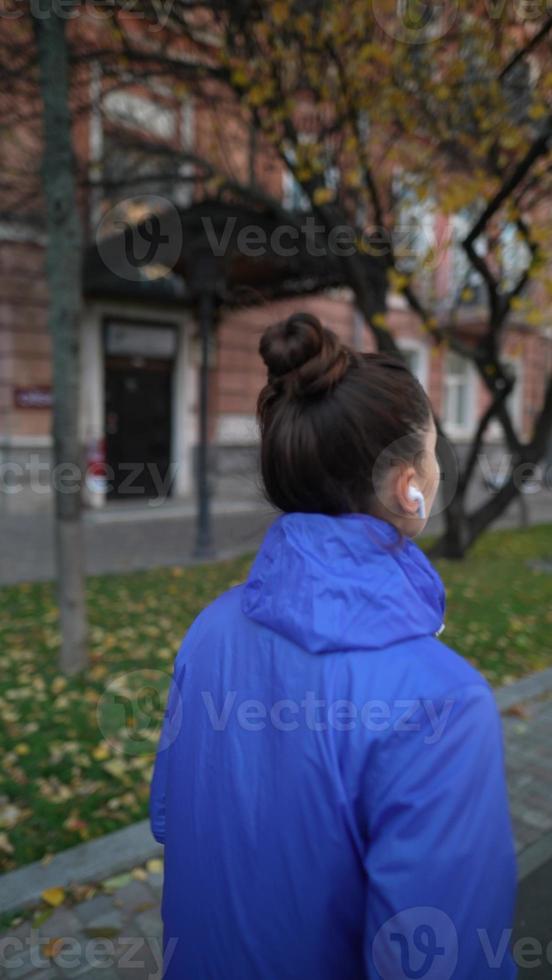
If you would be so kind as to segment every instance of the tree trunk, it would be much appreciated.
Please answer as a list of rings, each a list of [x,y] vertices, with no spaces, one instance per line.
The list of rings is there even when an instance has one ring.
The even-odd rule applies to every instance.
[[[447,507],[444,513],[445,521],[445,530],[441,536],[431,548],[428,553],[432,559],[445,558],[457,560],[462,559],[465,555],[468,544],[468,536],[467,517],[465,512],[464,499],[463,495],[457,494]]]
[[[521,482],[513,472],[500,491],[493,494],[473,511],[468,514],[465,509],[464,495],[459,492],[446,510],[446,531],[429,551],[429,555],[432,559],[439,558],[461,559],[476,541],[504,512],[516,497],[520,500],[522,524],[526,528],[529,524],[529,517],[526,503],[521,495]],[[520,465],[536,465],[543,457],[544,451],[537,453],[531,448],[520,461]]]
[[[53,486],[55,509],[55,538],[61,634],[60,669],[67,674],[78,672],[86,663],[86,621],[81,516],[82,460],[78,432],[79,403],[81,284],[81,231],[76,199],[76,187],[71,132],[67,46],[65,34],[65,16],[58,17],[55,0],[45,0],[33,22],[38,52],[40,87],[43,104],[43,139],[42,182],[47,218],[47,274],[49,290],[49,327],[52,339],[54,403],[53,416]]]

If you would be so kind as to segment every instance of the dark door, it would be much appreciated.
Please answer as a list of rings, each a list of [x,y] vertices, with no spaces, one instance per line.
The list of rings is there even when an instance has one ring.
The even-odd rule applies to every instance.
[[[109,357],[106,361],[105,391],[106,395],[106,459],[108,466],[108,498],[113,499],[139,499],[170,495],[171,402],[171,385],[172,365],[170,361],[154,361],[142,359]]]

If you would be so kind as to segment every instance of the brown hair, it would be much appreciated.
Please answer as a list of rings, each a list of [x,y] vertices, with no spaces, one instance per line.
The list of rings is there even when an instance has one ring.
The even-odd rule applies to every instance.
[[[258,397],[257,410],[261,433],[261,471],[266,494],[271,502],[283,512],[316,512],[330,515],[370,512],[379,473],[396,460],[414,461],[424,451],[424,435],[430,424],[431,408],[423,388],[397,356],[377,353],[361,354],[343,345],[332,331],[322,326],[316,317],[307,313],[298,313],[270,327],[262,334],[259,351],[268,371],[268,381]]]

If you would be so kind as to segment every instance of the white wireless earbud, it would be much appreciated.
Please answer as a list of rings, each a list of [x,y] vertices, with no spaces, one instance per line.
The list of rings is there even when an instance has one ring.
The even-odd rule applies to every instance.
[[[408,495],[409,499],[418,502],[418,515],[421,519],[425,519],[426,515],[425,508],[425,500],[423,495],[421,491],[416,487],[411,485],[408,489]]]

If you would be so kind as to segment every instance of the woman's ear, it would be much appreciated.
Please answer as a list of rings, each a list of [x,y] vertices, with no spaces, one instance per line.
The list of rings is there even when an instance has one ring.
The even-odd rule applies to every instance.
[[[425,500],[423,493],[411,483],[408,489],[408,495],[409,499],[417,503],[418,511],[418,517],[421,519],[425,519],[426,515]]]
[[[397,478],[395,488],[395,493],[400,513],[413,517],[419,516],[420,504],[420,496],[423,497],[417,486],[417,476],[416,469],[412,466],[406,466],[400,468]],[[411,496],[411,489],[418,489],[418,494]]]

